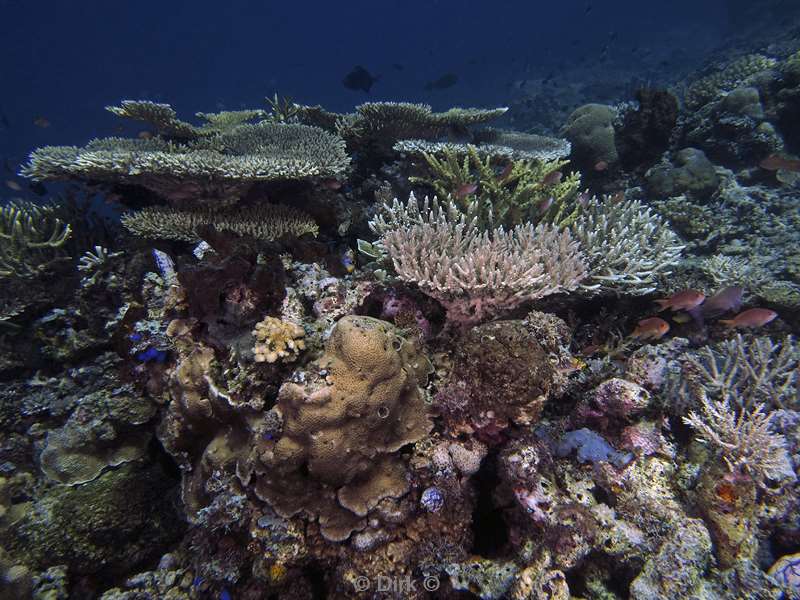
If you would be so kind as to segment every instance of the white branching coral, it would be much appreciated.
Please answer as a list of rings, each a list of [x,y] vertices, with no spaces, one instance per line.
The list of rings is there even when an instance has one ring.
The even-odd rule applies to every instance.
[[[767,337],[745,338],[739,335],[714,347],[705,345],[696,352],[684,354],[679,358],[683,364],[673,395],[678,402],[697,402],[707,398],[728,398],[740,408],[749,408],[755,403],[763,403],[772,409],[788,409],[797,410],[800,406],[800,350],[793,337],[788,336],[778,343]]]
[[[267,316],[260,322],[256,324],[253,334],[256,339],[254,349],[255,361],[273,363],[279,360],[290,362],[294,361],[305,348],[305,343],[304,339],[305,333],[304,329],[298,324],[273,317]]]
[[[669,269],[678,263],[684,246],[676,235],[659,215],[635,200],[614,202],[610,199],[601,200],[593,198],[586,203],[572,228],[573,235],[580,241],[581,247],[587,258],[591,274],[590,283],[597,289],[635,295],[644,295],[652,292],[658,287],[658,278],[670,274]]]
[[[765,479],[778,479],[792,472],[788,456],[785,437],[771,431],[771,415],[765,412],[763,404],[757,404],[751,409],[733,409],[728,398],[718,401],[711,401],[706,398],[702,400],[701,413],[692,411],[682,420],[695,430],[699,441],[705,444],[720,458],[724,461],[731,473],[748,475],[759,484],[763,484]]]
[[[500,227],[490,232],[480,232],[475,223],[453,209],[449,211],[434,201],[432,208],[426,201],[422,209],[412,207],[413,201],[387,220],[372,223],[373,228],[383,232],[382,243],[389,256],[400,279],[418,285],[422,291],[439,301],[446,308],[450,322],[475,323],[525,302],[551,294],[575,289],[586,276],[586,268],[577,244],[568,231],[560,231],[552,226],[524,224],[507,231]],[[409,220],[412,224],[385,230],[393,218],[397,222]]]
[[[311,217],[299,210],[283,205],[260,204],[236,210],[215,211],[210,209],[180,210],[164,207],[151,207],[123,215],[121,221],[126,228],[137,236],[153,239],[168,239],[195,242],[201,240],[197,232],[200,227],[210,226],[219,231],[229,231],[264,241],[275,240],[285,235],[296,237],[309,233],[315,236],[318,232],[318,227]]]

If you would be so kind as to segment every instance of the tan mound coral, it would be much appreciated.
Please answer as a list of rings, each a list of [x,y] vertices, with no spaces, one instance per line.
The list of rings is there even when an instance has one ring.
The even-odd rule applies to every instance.
[[[294,361],[305,348],[305,343],[303,339],[305,335],[304,329],[298,324],[273,317],[267,316],[260,322],[256,324],[253,334],[257,340],[254,347],[255,361],[273,363],[279,360],[287,362]]]
[[[431,365],[411,342],[403,339],[389,323],[366,317],[348,316],[340,320],[333,330],[325,353],[318,362],[321,378],[319,384],[305,387],[292,383],[285,383],[280,390],[277,407],[283,417],[283,434],[273,448],[259,452],[262,464],[257,466],[256,493],[286,519],[303,511],[318,518],[322,534],[329,540],[341,541],[366,524],[363,517],[383,499],[402,496],[408,491],[405,466],[395,453],[403,446],[423,438],[431,428],[420,386],[424,384]]]
[[[198,227],[211,226],[218,231],[228,231],[266,241],[274,240],[286,235],[298,237],[308,233],[317,236],[318,226],[308,215],[299,210],[281,205],[262,204],[241,209],[217,211],[207,208],[188,210],[181,210],[164,207],[150,207],[123,215],[121,221],[128,230],[139,237],[154,239],[168,239],[192,242],[198,242],[200,238],[197,233]]]

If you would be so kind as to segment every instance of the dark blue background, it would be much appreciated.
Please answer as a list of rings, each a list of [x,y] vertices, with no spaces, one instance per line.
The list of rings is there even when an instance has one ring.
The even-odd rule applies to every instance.
[[[102,107],[126,99],[148,99],[171,103],[187,119],[195,112],[263,106],[263,97],[274,92],[291,95],[295,100],[344,111],[367,99],[422,100],[439,109],[452,105],[501,105],[510,101],[512,81],[570,67],[571,62],[585,56],[590,66],[613,31],[617,33],[604,68],[636,63],[641,57],[634,47],[649,47],[654,54],[692,61],[719,42],[729,27],[724,0],[560,0],[550,1],[356,0],[291,2],[138,0],[112,2],[107,0],[45,1],[0,0],[1,82],[0,111],[11,127],[0,127],[0,156],[18,162],[35,146],[46,144],[82,144],[92,137],[111,134],[119,122]],[[342,77],[357,63],[382,76],[369,95],[342,87]],[[449,90],[426,92],[423,84],[448,72],[457,73],[460,82]],[[37,128],[32,122],[41,115],[51,122],[50,128]],[[392,67],[392,62],[404,65],[402,72]]]

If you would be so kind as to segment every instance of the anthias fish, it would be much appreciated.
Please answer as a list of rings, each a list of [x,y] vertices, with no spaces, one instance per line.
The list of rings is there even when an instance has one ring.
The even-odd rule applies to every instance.
[[[692,289],[679,292],[668,298],[658,299],[654,302],[659,303],[660,309],[658,310],[663,311],[669,308],[674,312],[685,310],[690,310],[703,303],[705,297],[703,293]]]
[[[800,160],[787,158],[776,154],[773,154],[761,161],[758,165],[763,169],[771,171],[785,170],[797,172],[800,172]]]
[[[669,331],[670,327],[666,321],[658,317],[651,317],[639,321],[631,336],[636,338],[657,340],[664,336]]]
[[[740,286],[731,286],[721,290],[709,298],[705,300],[701,307],[701,313],[703,317],[712,318],[719,316],[729,311],[737,312],[740,309],[744,292],[744,288]]]
[[[719,322],[733,328],[756,328],[761,327],[771,322],[778,316],[776,312],[768,309],[758,308],[752,308],[736,315],[733,319],[725,320],[720,320]]]

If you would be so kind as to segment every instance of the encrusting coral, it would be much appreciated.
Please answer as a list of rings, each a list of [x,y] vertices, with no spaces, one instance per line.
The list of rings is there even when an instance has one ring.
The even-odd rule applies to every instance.
[[[57,263],[69,259],[64,256],[62,248],[71,235],[71,227],[56,216],[55,206],[39,205],[29,202],[12,202],[0,208],[0,278],[7,278],[11,277],[27,279],[34,278],[51,268]]]
[[[121,219],[123,225],[131,232],[140,237],[155,239],[168,239],[195,242],[199,241],[198,229],[209,225],[219,232],[229,231],[264,241],[272,241],[284,236],[299,237],[306,234],[317,235],[318,227],[311,217],[299,210],[288,206],[263,203],[238,209],[215,210],[208,208],[199,208],[182,210],[166,207],[151,207],[123,215]]]
[[[305,343],[303,339],[305,335],[304,329],[295,323],[268,316],[256,324],[253,334],[257,340],[253,349],[256,362],[262,362],[273,363],[279,360],[287,362],[294,361],[301,351],[305,349]]]

